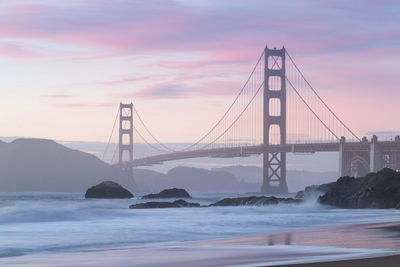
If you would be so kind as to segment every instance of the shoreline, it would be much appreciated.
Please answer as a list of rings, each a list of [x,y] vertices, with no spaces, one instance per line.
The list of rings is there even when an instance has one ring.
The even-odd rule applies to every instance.
[[[33,264],[44,266],[158,266],[258,266],[288,266],[297,267],[308,266],[317,267],[362,266],[397,267],[400,262],[400,223],[389,222],[385,223],[358,224],[279,233],[221,240],[188,242],[151,246],[114,247],[103,249],[95,249],[72,252],[41,253],[5,258],[0,258],[0,265],[21,266],[29,266]]]
[[[329,261],[323,262],[318,262],[306,263],[294,264],[274,265],[277,267],[335,267],[398,267],[400,263],[400,254],[396,255],[382,256],[380,257],[366,258],[346,260]],[[268,266],[271,267],[271,265]]]

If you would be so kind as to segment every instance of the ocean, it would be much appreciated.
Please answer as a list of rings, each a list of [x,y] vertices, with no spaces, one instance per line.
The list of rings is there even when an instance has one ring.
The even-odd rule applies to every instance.
[[[394,221],[399,221],[400,210],[376,210],[372,209],[358,210],[337,209],[319,205],[314,201],[301,204],[284,204],[263,206],[184,208],[160,209],[129,209],[129,205],[145,201],[139,195],[132,199],[85,199],[83,193],[0,193],[0,259],[44,253],[53,254],[64,252],[77,252],[98,249],[106,250],[118,247],[157,247],[170,244],[182,244],[193,241],[211,241],[246,237],[255,235],[314,229],[321,227]],[[190,202],[197,202],[206,205],[226,197],[238,197],[233,194],[194,194]]]

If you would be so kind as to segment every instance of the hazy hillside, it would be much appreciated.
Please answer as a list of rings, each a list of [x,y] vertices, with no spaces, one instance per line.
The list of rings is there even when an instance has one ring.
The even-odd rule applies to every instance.
[[[40,139],[17,139],[10,143],[6,143],[2,142],[0,148],[0,191],[82,191],[82,188],[103,180],[112,176],[112,168],[93,155],[70,149],[50,140]]]
[[[303,187],[313,184],[319,184],[331,182],[336,181],[338,177],[338,173],[334,172],[313,172],[307,171],[287,170],[287,180],[289,192],[296,192],[305,188]],[[225,171],[230,173],[234,175],[238,180],[242,180],[246,182],[255,183],[261,183],[263,169],[259,167],[253,166],[245,166],[235,165],[237,166],[232,166],[212,169],[214,170]]]
[[[0,191],[63,191],[82,192],[91,186],[105,180],[113,180],[135,192],[133,180],[125,179],[118,179],[112,167],[91,154],[68,148],[53,141],[44,139],[17,139],[10,143],[0,142]],[[177,167],[164,174],[149,170],[139,169],[134,169],[133,175],[140,192],[153,192],[172,187],[182,187],[195,192],[245,192],[249,187],[246,183],[239,183],[232,174],[222,171],[211,171],[203,169],[181,167]]]
[[[185,188],[191,191],[200,192],[241,192],[243,193],[252,191],[259,190],[259,186],[257,184],[238,181],[236,177],[232,174],[226,171],[220,170],[209,170],[197,168],[189,167],[177,167],[172,169],[167,173],[169,182],[173,186]]]
[[[143,169],[134,169],[133,175],[137,188],[132,179],[118,179],[115,170],[95,156],[84,152],[68,148],[51,140],[39,139],[17,139],[10,143],[0,142],[0,191],[59,191],[84,192],[88,187],[106,180],[112,180],[117,182],[132,191],[156,192],[166,188],[181,187],[193,192],[258,192],[261,186],[262,169],[258,167],[244,166],[232,166],[211,170],[187,167],[176,167],[163,174],[155,171]],[[314,172],[288,171],[288,184],[290,193],[301,190],[307,185],[324,183],[336,180],[337,174],[333,172],[318,173]]]

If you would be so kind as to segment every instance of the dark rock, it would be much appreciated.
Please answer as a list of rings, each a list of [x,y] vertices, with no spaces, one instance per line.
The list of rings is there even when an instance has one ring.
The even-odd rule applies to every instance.
[[[228,198],[219,201],[209,205],[210,206],[245,206],[252,205],[257,206],[274,204],[285,203],[289,204],[290,203],[299,203],[303,201],[299,199],[287,198],[277,198],[273,196],[269,197],[263,196],[250,196],[250,197]]]
[[[126,189],[117,183],[110,181],[106,181],[94,186],[91,187],[86,191],[85,198],[99,198],[103,199],[122,198],[132,198],[133,194],[131,193]]]
[[[302,199],[307,200],[312,199],[316,200],[317,199],[328,191],[331,186],[333,186],[333,183],[328,183],[330,184],[314,185],[308,186],[302,191],[297,192],[296,196],[294,197],[297,199]]]
[[[380,209],[389,208],[397,208],[400,202],[400,173],[390,169],[386,168],[376,173],[370,173],[363,177],[358,178],[350,177],[340,177],[337,181],[329,185],[325,194],[319,197],[318,200],[320,203],[342,208],[376,208]]]
[[[160,208],[174,208],[178,207],[178,206],[170,202],[147,202],[145,203],[140,203],[132,205],[129,206],[130,209],[143,209]]]
[[[187,202],[184,200],[180,199],[175,201],[172,203],[181,207],[200,207],[200,204],[199,203],[195,203]]]
[[[159,208],[172,208],[191,207],[200,207],[200,204],[198,203],[193,203],[187,202],[184,200],[180,199],[170,203],[172,202],[152,202],[140,203],[132,205],[129,206],[130,209],[140,209]]]
[[[191,198],[191,197],[185,189],[182,189],[175,188],[171,189],[166,189],[157,194],[149,194],[142,197],[143,199],[147,199],[166,198]]]

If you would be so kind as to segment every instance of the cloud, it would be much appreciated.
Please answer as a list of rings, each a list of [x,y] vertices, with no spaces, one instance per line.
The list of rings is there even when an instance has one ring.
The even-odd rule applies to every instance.
[[[322,55],[336,55],[343,63],[349,54],[356,51],[365,58],[371,50],[391,50],[394,54],[399,52],[400,35],[398,29],[397,2],[388,0],[377,3],[373,1],[354,2],[342,1],[322,1],[308,0],[287,2],[254,0],[250,1],[227,1],[209,2],[162,0],[141,1],[137,0],[112,2],[82,0],[58,2],[49,0],[37,1],[26,0],[17,2],[9,1],[0,6],[0,38],[19,40],[24,45],[0,45],[0,51],[4,56],[25,58],[34,60],[47,54],[48,58],[54,58],[58,53],[67,55],[63,59],[74,58],[91,60],[95,58],[134,55],[147,55],[150,59],[145,62],[131,63],[145,66],[146,74],[122,75],[94,82],[98,85],[109,87],[134,83],[148,83],[137,95],[141,97],[188,97],[199,92],[220,93],[233,90],[217,86],[213,92],[205,88],[204,84],[215,82],[225,75],[225,84],[230,80],[236,82],[235,89],[244,81],[231,78],[236,75],[245,78],[266,43],[271,47],[281,47],[284,43],[292,54],[302,56],[301,60]],[[343,72],[337,67],[332,73],[333,80]],[[37,49],[31,43],[43,45],[46,49]],[[152,66],[163,69],[150,74]],[[163,74],[163,70],[175,72],[168,77]],[[393,81],[393,75],[384,80]],[[321,80],[330,78],[322,75]]]
[[[139,97],[160,98],[182,98],[187,96],[190,92],[191,91],[189,87],[179,84],[157,84],[148,87],[135,94],[135,97]]]
[[[52,94],[48,95],[43,95],[40,97],[47,98],[59,99],[66,98],[71,98],[75,97],[73,95],[61,94]]]
[[[398,131],[372,131],[366,132],[366,135],[375,135],[380,136],[378,135],[385,136],[391,136],[400,135],[400,130]]]
[[[127,84],[143,81],[153,81],[157,79],[169,77],[169,75],[163,74],[154,74],[152,75],[146,75],[142,76],[134,75],[124,75],[121,77],[115,79],[109,80],[97,81],[96,84],[107,86],[111,86]]]
[[[212,80],[201,83],[195,85],[191,85],[183,83],[166,82],[153,84],[144,88],[138,92],[129,94],[129,96],[133,96],[136,98],[178,98],[201,97],[206,97],[212,95],[215,97],[220,96],[228,96],[234,95],[238,93],[240,89],[240,83],[233,81],[214,81]]]
[[[51,105],[56,108],[75,108],[73,109],[80,108],[85,108],[83,109],[90,108],[100,108],[113,107],[115,106],[115,102],[108,102],[92,103],[72,102],[52,102]]]
[[[384,1],[378,5],[368,0],[362,6],[358,3],[324,1],[323,3],[314,1],[302,1],[287,3],[279,3],[275,1],[254,1],[247,2],[233,1],[202,5],[195,2],[166,0],[164,1],[154,0],[152,1],[122,1],[118,2],[94,1],[79,1],[65,2],[61,5],[54,4],[54,1],[43,1],[38,4],[8,4],[0,10],[0,38],[20,38],[40,40],[44,42],[56,42],[98,50],[123,54],[147,52],[157,53],[190,51],[207,52],[211,55],[216,54],[229,53],[228,57],[241,57],[244,50],[251,49],[259,50],[268,40],[274,45],[281,45],[285,42],[290,46],[297,46],[311,52],[320,51],[330,51],[359,48],[375,43],[390,45],[391,40],[398,40],[396,19],[396,13],[390,11],[397,5],[392,1]],[[382,28],[376,26],[377,21],[385,26],[384,34],[379,36]]]
[[[11,43],[0,42],[0,57],[6,57],[14,59],[21,59],[23,60],[36,59],[41,57],[41,54],[30,49],[22,45],[15,44]]]

